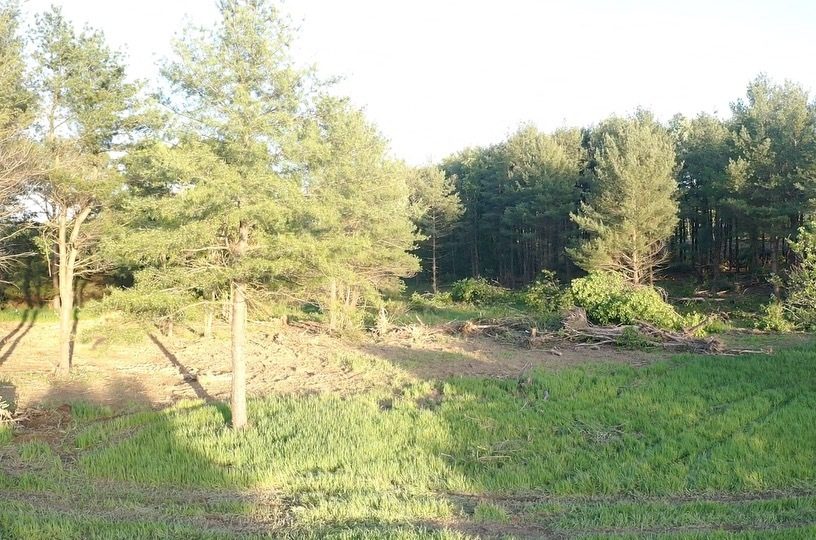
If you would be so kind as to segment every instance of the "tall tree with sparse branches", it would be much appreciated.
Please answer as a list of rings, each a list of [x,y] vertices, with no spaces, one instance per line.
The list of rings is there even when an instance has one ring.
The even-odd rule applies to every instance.
[[[40,145],[43,172],[37,176],[31,186],[30,199],[38,203],[43,230],[41,247],[46,257],[55,257],[60,313],[60,350],[56,370],[61,375],[70,371],[74,310],[74,288],[77,277],[99,270],[101,262],[96,248],[101,232],[99,216],[109,200],[120,192],[123,180],[115,164],[115,152],[121,149],[134,130],[141,125],[138,119],[139,86],[127,80],[122,57],[107,46],[101,33],[86,29],[78,34],[57,7],[37,18],[37,29],[34,37],[36,66],[35,89],[39,99],[39,112],[36,130]]]
[[[427,239],[428,246],[430,250],[430,260],[431,282],[433,292],[438,292],[438,254],[440,241],[448,235],[464,212],[464,208],[456,191],[452,178],[446,176],[442,169],[435,167],[427,167],[417,170],[412,183],[412,199],[418,211],[417,223],[421,232]]]

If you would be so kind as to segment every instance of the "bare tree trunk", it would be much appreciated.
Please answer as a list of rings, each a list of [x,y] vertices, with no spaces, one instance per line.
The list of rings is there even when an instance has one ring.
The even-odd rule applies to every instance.
[[[329,329],[333,331],[337,329],[337,311],[338,307],[337,305],[338,301],[337,280],[333,278],[330,285],[330,293],[329,316]]]
[[[779,243],[778,237],[772,235],[771,240],[772,253],[771,256],[771,272],[774,277],[773,282],[773,291],[776,299],[781,299],[781,291],[778,273]]]
[[[246,364],[245,353],[246,327],[246,310],[245,287],[244,283],[234,282],[232,305],[232,345],[231,349],[232,359],[232,390],[231,397],[232,427],[236,429],[241,429],[247,426],[246,383]]]
[[[60,284],[59,273],[58,254],[53,252],[53,258],[50,264],[50,270],[52,281],[53,292],[53,297],[51,301],[52,307],[56,311],[58,311],[60,307]]]
[[[59,337],[60,349],[56,373],[61,376],[65,376],[70,373],[71,355],[71,344],[73,300],[73,273],[69,267],[67,228],[67,211],[63,211],[58,220],[58,247],[59,253],[58,280],[60,325]]]
[[[437,270],[437,248],[436,237],[435,233],[432,237],[432,289],[434,293],[438,293]]]
[[[58,375],[66,375],[70,373],[72,357],[74,333],[75,329],[74,320],[74,292],[75,266],[78,253],[77,244],[81,227],[92,211],[90,204],[84,208],[75,216],[70,234],[68,236],[68,213],[67,208],[63,208],[59,214],[58,222],[59,278],[60,306],[60,347],[59,360],[56,371]]]
[[[231,350],[233,375],[232,380],[231,407],[232,418],[231,422],[233,429],[244,429],[247,425],[246,380],[246,367],[245,350],[247,315],[246,300],[246,284],[240,281],[234,281],[232,285],[232,310],[231,325],[232,343]],[[239,225],[239,239],[236,254],[239,258],[245,254],[248,243],[248,225],[242,220]]]

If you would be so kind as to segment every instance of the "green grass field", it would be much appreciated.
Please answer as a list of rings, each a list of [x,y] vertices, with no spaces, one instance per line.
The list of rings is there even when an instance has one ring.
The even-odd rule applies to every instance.
[[[74,405],[69,430],[58,438],[0,436],[0,538],[231,538],[235,537],[446,538],[475,537],[816,538],[816,350],[795,348],[769,356],[727,357],[679,357],[641,369],[605,364],[553,372],[535,372],[518,380],[459,379],[424,383],[355,396],[268,397],[251,403],[252,429],[237,434],[226,428],[227,407],[186,401],[164,411],[145,411],[112,418],[109,408]]]

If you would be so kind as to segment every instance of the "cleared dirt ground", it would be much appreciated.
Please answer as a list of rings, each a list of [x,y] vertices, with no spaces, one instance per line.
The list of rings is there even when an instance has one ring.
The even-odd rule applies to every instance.
[[[554,350],[527,350],[481,338],[460,338],[426,330],[419,338],[377,338],[367,335],[355,340],[341,340],[302,328],[272,324],[255,324],[251,331],[248,348],[248,385],[250,394],[334,392],[344,394],[364,391],[381,386],[391,386],[417,379],[437,379],[455,376],[517,377],[530,368],[541,366],[554,369],[588,362],[607,361],[643,365],[661,358],[660,354],[610,349],[601,350],[578,346],[559,347]],[[189,329],[177,329],[173,337],[164,336],[158,329],[121,328],[131,336],[127,343],[117,341],[115,328],[111,329],[112,339],[85,335],[80,321],[73,357],[73,375],[61,381],[52,375],[58,350],[56,322],[0,323],[0,394],[21,409],[46,405],[51,406],[83,400],[123,407],[133,404],[159,406],[189,397],[219,400],[227,398],[230,386],[229,340],[224,327],[211,339],[204,339]]]

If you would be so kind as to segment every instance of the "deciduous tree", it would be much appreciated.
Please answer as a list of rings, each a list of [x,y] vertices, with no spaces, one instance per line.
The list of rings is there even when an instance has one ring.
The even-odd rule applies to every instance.
[[[108,47],[102,34],[91,30],[77,33],[56,7],[37,18],[35,41],[36,78],[35,87],[39,99],[40,111],[36,132],[42,147],[43,171],[32,184],[30,197],[39,203],[43,232],[43,250],[46,256],[55,256],[58,280],[60,319],[60,347],[57,372],[64,375],[70,371],[74,308],[74,285],[77,277],[98,269],[101,261],[95,248],[100,234],[98,218],[107,201],[118,194],[122,186],[121,176],[114,163],[115,153],[140,123],[137,116],[139,85],[127,81],[122,57]]]

